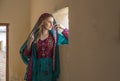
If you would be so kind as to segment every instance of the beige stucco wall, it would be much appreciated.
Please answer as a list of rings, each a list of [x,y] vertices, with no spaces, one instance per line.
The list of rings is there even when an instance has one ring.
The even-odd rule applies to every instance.
[[[10,72],[9,77],[10,81],[22,81],[23,79],[24,74],[25,66],[22,61],[20,57],[19,52],[20,47],[27,36],[28,33],[30,28],[30,4],[29,0],[0,0],[0,23],[9,23],[9,74]]]
[[[70,0],[69,4],[70,14],[70,43],[71,41],[69,52],[70,55],[69,60],[70,60],[69,65],[69,80],[67,81],[120,81],[120,56],[120,4],[119,6],[120,2],[119,0],[74,0]]]
[[[39,17],[42,13],[47,12],[52,13],[59,9],[63,8],[67,6],[68,6],[68,0],[50,0],[52,1],[44,0],[45,1],[41,0],[31,0],[31,14],[30,12],[31,16],[31,20],[30,18],[31,23],[31,27],[32,29],[34,25]]]

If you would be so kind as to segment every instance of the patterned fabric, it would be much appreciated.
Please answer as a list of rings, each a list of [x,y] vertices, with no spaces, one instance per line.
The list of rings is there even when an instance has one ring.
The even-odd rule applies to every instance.
[[[50,35],[44,40],[40,40],[40,38],[37,44],[36,44],[37,58],[39,59],[44,58],[49,59],[47,58],[51,58],[50,61],[51,63],[42,63],[42,61],[41,61],[37,63],[38,65],[37,66],[39,67],[37,72],[40,72],[36,74],[35,75],[39,77],[42,76],[37,74],[41,74],[44,75],[42,74],[46,75],[45,77],[46,77],[47,80],[47,77],[46,76],[50,76],[51,76],[52,73],[51,74],[50,72],[52,72],[52,71],[53,70],[48,68],[52,68],[52,62],[51,59],[52,61],[53,48],[54,44],[54,40],[52,36]],[[27,79],[28,81],[32,81],[32,60],[30,57],[30,63],[28,69]],[[31,50],[29,50],[25,49],[24,52],[24,54],[30,56],[31,54]],[[42,71],[39,70],[45,66],[46,65],[51,67],[47,67],[46,70]],[[43,81],[47,81],[45,80],[44,80],[37,78],[38,79],[40,80],[38,81],[42,80]],[[44,51],[42,50],[43,48],[44,46]],[[44,54],[46,55],[43,55]],[[43,73],[40,73],[41,72]],[[48,77],[49,78],[51,77]],[[49,71],[49,73],[48,72]]]
[[[33,76],[34,81],[52,81],[53,77],[52,79],[53,75],[52,66],[52,58],[41,58],[37,59],[37,67],[35,72],[33,73],[34,77]]]
[[[28,67],[28,74],[26,76],[28,77],[26,78],[28,81],[32,81],[32,58],[30,58],[30,63]]]
[[[47,38],[43,40],[39,39],[38,43],[36,45],[37,54],[37,58],[51,57],[52,58],[53,51],[54,41],[53,37],[50,35],[49,34],[48,38]]]

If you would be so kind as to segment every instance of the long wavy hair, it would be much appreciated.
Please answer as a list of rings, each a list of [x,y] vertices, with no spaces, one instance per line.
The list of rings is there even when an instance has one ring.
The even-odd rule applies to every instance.
[[[49,13],[43,13],[40,17],[37,23],[36,22],[37,26],[36,29],[37,27],[36,34],[34,42],[37,43],[39,39],[39,36],[40,38],[42,31],[43,33],[43,26],[44,24],[42,22],[49,17],[53,17],[53,15]]]

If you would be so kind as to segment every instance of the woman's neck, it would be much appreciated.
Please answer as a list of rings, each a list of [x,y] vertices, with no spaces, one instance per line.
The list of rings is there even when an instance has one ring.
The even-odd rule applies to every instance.
[[[49,31],[45,29],[42,30],[42,35],[48,35],[49,33]]]
[[[43,29],[41,33],[40,38],[42,40],[46,39],[49,35],[49,31],[44,29]]]

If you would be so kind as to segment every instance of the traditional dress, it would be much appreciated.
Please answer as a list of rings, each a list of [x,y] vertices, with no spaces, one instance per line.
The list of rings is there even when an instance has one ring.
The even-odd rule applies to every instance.
[[[56,81],[59,76],[60,70],[59,53],[59,47],[57,47],[61,44],[68,44],[68,31],[64,30],[61,34],[57,32],[55,34],[53,30],[50,30],[49,32],[49,36],[44,40],[42,40],[38,39],[40,40],[36,43],[34,43],[31,45],[31,49],[29,52],[26,48],[27,39],[26,41],[22,46],[20,50],[20,54],[24,63],[27,65],[25,77],[24,79],[27,81]]]

